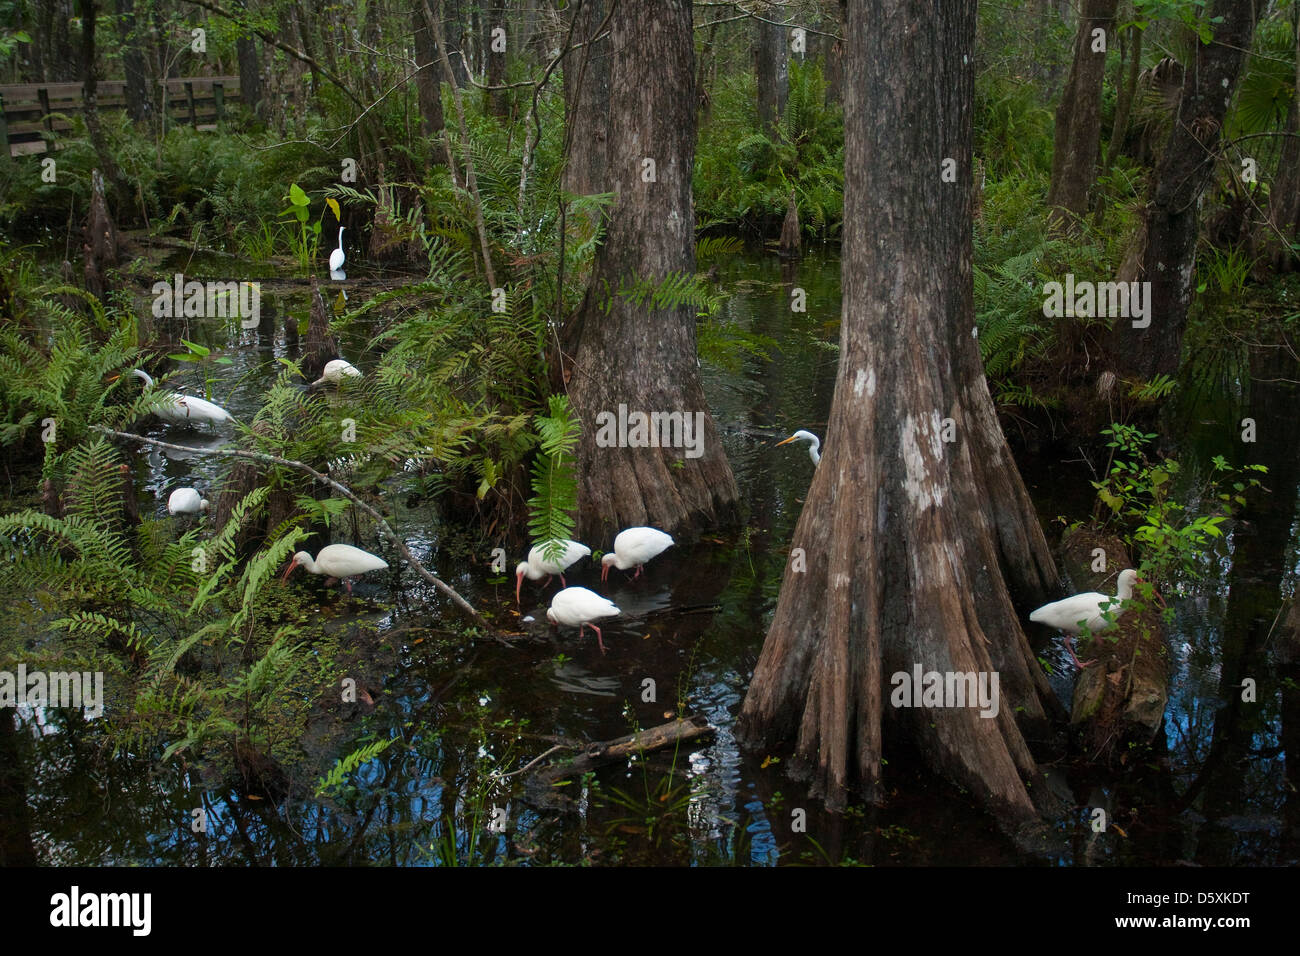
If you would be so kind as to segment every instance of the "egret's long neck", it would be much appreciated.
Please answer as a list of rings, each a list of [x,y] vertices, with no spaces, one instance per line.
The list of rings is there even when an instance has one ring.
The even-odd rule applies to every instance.
[[[345,227],[340,226],[339,230],[338,239],[339,247],[341,250],[342,235]]]
[[[131,374],[143,380],[146,385],[152,387],[154,384],[154,379],[141,369],[133,369]]]

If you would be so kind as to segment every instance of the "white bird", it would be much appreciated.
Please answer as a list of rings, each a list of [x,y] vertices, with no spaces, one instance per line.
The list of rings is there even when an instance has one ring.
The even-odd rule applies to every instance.
[[[162,400],[153,410],[158,417],[172,424],[192,424],[202,422],[216,424],[233,421],[233,417],[225,410],[212,402],[160,388]],[[151,389],[155,387],[154,379],[141,369],[133,369],[131,374],[145,381],[146,387]]]
[[[615,537],[613,551],[602,558],[602,581],[606,580],[611,566],[624,570],[636,566],[635,578],[639,576],[645,563],[657,556],[675,543],[672,537],[666,533],[654,528],[641,526],[623,530]]]
[[[338,237],[338,248],[332,251],[329,258],[329,267],[331,271],[341,271],[345,261],[345,255],[342,245],[342,235],[345,227],[340,226]]]
[[[338,385],[346,377],[362,377],[362,372],[343,359],[335,359],[327,363],[324,367],[321,377],[311,383],[313,387],[322,383],[327,382]]]
[[[814,434],[805,430],[798,430],[790,437],[782,441],[777,443],[777,447],[799,440],[810,442],[809,454],[812,461],[816,467],[820,461],[820,439]]]
[[[344,544],[331,544],[320,550],[314,560],[308,552],[300,551],[294,555],[282,579],[282,584],[296,567],[301,566],[310,573],[327,575],[327,586],[339,579],[343,580],[349,595],[351,591],[350,578],[370,571],[388,568],[387,562],[377,556],[355,547]]]
[[[590,548],[578,542],[565,538],[560,542],[562,550],[555,560],[545,560],[546,545],[550,542],[542,542],[532,547],[526,559],[518,564],[516,570],[517,586],[516,591],[517,605],[520,600],[520,593],[523,579],[536,580],[546,577],[549,585],[550,576],[557,575],[561,577],[562,585],[566,584],[563,573],[573,564],[592,553]]]
[[[1030,614],[1030,621],[1046,624],[1065,632],[1067,636],[1066,647],[1076,666],[1083,668],[1073,649],[1073,637],[1082,633],[1085,627],[1093,635],[1110,626],[1104,615],[1106,611],[1112,611],[1116,617],[1124,611],[1122,604],[1132,597],[1135,583],[1140,580],[1135,569],[1125,569],[1118,575],[1117,596],[1113,597],[1099,592],[1085,592],[1039,607]]]
[[[193,488],[185,487],[174,490],[169,497],[167,506],[170,514],[194,514],[209,511],[209,502],[201,497],[199,492]]]
[[[554,624],[569,626],[579,626],[581,636],[584,626],[592,626],[597,635],[601,653],[605,652],[601,630],[593,621],[602,618],[616,616],[621,613],[619,608],[607,599],[586,588],[574,586],[564,588],[555,595],[547,612],[547,620]]]

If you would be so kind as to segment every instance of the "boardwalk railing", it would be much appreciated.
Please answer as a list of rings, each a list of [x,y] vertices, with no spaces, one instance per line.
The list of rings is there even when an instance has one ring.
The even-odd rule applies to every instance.
[[[46,152],[44,134],[68,131],[72,126],[68,118],[83,111],[82,86],[81,82],[0,85],[0,157]],[[212,129],[224,118],[225,104],[240,97],[239,76],[215,76],[211,77],[173,78],[166,81],[166,106],[169,122],[191,125],[201,129]],[[97,84],[97,103],[101,110],[125,110],[124,80],[104,80]]]

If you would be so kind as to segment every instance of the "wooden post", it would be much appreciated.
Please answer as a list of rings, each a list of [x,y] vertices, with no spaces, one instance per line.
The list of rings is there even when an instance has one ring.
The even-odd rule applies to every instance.
[[[192,81],[186,80],[184,84],[187,99],[189,118],[192,127],[197,127],[197,118],[194,95],[193,85]]]
[[[10,157],[10,146],[8,137],[7,120],[5,113],[4,103],[2,94],[0,96],[0,147],[3,151],[3,155],[0,156],[0,160],[7,161]]]
[[[214,82],[212,87],[215,107],[215,120],[218,125],[223,121],[224,115],[224,84],[220,82]]]
[[[50,115],[51,111],[48,89],[41,86],[38,90],[38,96],[41,107],[44,122],[48,131],[53,132],[53,123]]]

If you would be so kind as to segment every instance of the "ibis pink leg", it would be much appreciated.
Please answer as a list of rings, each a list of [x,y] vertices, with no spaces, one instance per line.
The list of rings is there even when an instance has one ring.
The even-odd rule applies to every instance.
[[[599,646],[602,654],[606,653],[601,632],[599,627],[588,622],[583,622],[580,626],[580,638],[583,630],[586,626],[591,626],[597,634]]]
[[[1076,655],[1073,645],[1073,636],[1066,635],[1065,645],[1072,660],[1078,668],[1082,669],[1095,663],[1095,660],[1082,663]]]

